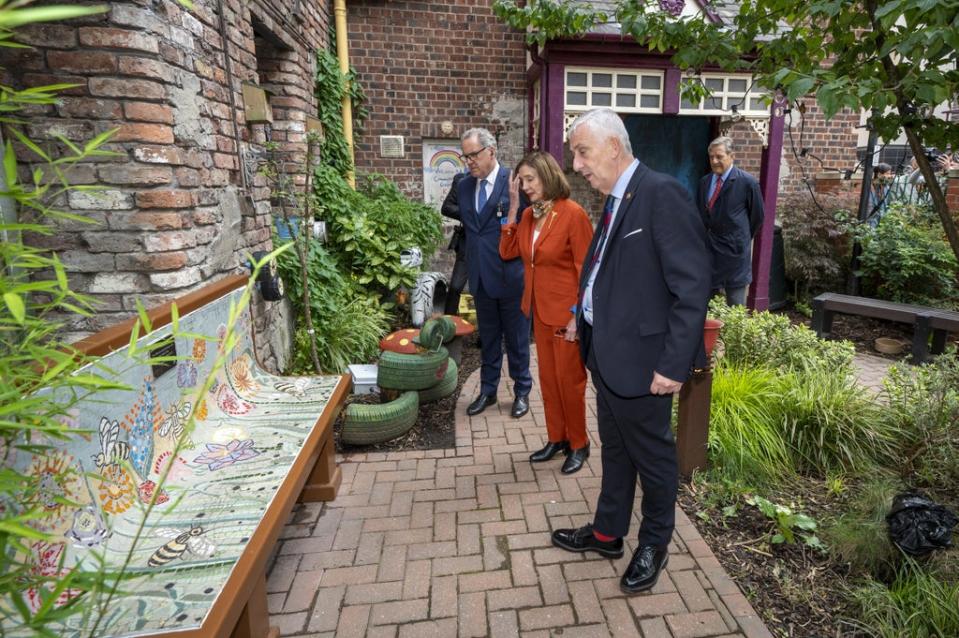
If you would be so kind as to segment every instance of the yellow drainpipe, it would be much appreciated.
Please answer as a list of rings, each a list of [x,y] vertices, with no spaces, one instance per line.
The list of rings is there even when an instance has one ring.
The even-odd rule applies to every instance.
[[[348,38],[347,31],[347,15],[346,0],[334,0],[335,23],[337,47],[337,52],[341,73],[346,74],[349,70]],[[343,131],[351,162],[355,160],[354,154],[351,99],[348,93],[342,97],[342,109]],[[350,185],[355,188],[355,176],[352,169],[346,176]]]

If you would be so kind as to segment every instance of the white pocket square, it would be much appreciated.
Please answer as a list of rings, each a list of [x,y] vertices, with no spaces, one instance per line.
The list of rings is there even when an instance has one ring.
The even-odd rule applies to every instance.
[[[623,237],[624,239],[636,234],[640,233],[644,230],[641,228],[639,228],[627,234]]]

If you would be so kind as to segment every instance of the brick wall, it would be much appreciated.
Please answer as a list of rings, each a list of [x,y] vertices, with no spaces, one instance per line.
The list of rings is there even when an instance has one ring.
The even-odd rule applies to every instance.
[[[32,110],[27,129],[32,138],[56,152],[55,133],[78,143],[109,129],[118,128],[107,148],[116,154],[79,166],[70,176],[72,183],[102,185],[98,192],[76,192],[60,205],[94,224],[64,223],[53,236],[30,238],[36,243],[55,250],[66,265],[74,289],[91,295],[97,303],[97,313],[89,319],[68,317],[69,338],[77,338],[130,316],[138,299],[148,308],[166,302],[226,273],[242,269],[246,252],[271,248],[269,188],[255,170],[257,147],[268,137],[277,142],[294,173],[305,154],[305,114],[313,111],[314,49],[325,46],[330,13],[324,0],[198,0],[190,11],[173,0],[130,0],[108,2],[109,12],[85,19],[20,29],[20,40],[35,47],[28,50],[4,50],[0,55],[7,82],[20,88],[67,81],[79,85],[66,91],[59,104]],[[240,90],[242,81],[261,85],[273,92],[274,124],[246,125]],[[275,323],[281,308],[259,302],[256,324]],[[286,356],[273,344],[262,353],[275,367]],[[30,152],[22,146],[16,150],[25,174],[29,172]],[[225,56],[221,27],[226,29],[229,64]],[[241,173],[241,155],[246,158],[246,175]]]
[[[808,109],[803,117],[795,107],[786,119],[787,128],[784,134],[783,157],[780,180],[780,194],[807,192],[805,179],[812,185],[817,174],[831,170],[851,170],[857,167],[858,161],[856,156],[859,119],[858,113],[844,109],[827,122],[814,99],[808,96],[803,101]],[[802,148],[809,148],[808,153],[803,157]]]

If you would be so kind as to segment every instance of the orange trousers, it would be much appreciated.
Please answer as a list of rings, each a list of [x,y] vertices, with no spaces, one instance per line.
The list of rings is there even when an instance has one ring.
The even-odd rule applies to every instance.
[[[568,441],[572,449],[580,449],[588,444],[585,416],[585,393],[587,377],[585,367],[581,359],[578,341],[565,341],[563,336],[556,336],[556,331],[566,326],[552,326],[541,322],[533,306],[534,339],[536,344],[541,392],[543,399],[549,442]]]

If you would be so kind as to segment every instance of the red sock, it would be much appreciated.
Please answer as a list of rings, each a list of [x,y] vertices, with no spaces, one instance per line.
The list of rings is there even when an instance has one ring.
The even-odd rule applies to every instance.
[[[602,542],[610,542],[616,540],[616,537],[606,535],[599,532],[594,529],[593,534],[596,539]]]

